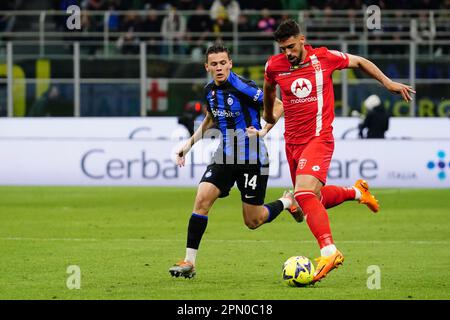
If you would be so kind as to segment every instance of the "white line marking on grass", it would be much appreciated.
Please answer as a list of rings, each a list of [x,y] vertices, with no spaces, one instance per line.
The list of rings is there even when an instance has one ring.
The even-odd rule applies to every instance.
[[[185,242],[185,239],[152,239],[124,238],[123,239],[117,238],[104,238],[106,239],[98,238],[43,238],[21,237],[2,237],[0,240],[5,241],[31,241],[54,242],[62,242],[66,241],[71,242],[110,242],[108,241],[117,242]],[[449,244],[450,241],[438,240],[423,240],[419,241],[415,240],[341,240],[337,243],[350,244],[402,244],[425,245],[442,245]],[[316,240],[282,240],[276,239],[272,240],[242,239],[209,239],[205,241],[212,242],[249,243],[288,242],[299,243],[316,243]]]

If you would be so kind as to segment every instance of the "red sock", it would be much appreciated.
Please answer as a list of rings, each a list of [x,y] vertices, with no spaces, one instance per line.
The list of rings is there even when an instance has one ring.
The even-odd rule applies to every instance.
[[[320,248],[334,243],[332,237],[329,222],[328,215],[324,207],[317,197],[315,193],[311,191],[307,190],[303,190],[295,192],[295,198],[302,210],[305,216],[308,225],[311,231],[317,240],[319,244]]]
[[[340,204],[345,201],[354,200],[356,194],[355,190],[351,187],[344,187],[329,185],[322,187],[321,192],[321,201],[323,205],[326,209],[331,208]]]

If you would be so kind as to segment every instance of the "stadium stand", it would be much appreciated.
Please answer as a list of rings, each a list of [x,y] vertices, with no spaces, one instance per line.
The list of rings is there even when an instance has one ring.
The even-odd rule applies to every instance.
[[[50,0],[36,1],[7,0],[0,3],[0,63],[7,63],[7,42],[11,43],[14,63],[18,63],[24,71],[27,80],[33,77],[35,61],[48,60],[52,83],[58,85],[61,98],[66,96],[67,105],[74,105],[74,42],[80,43],[81,85],[81,115],[138,115],[143,106],[143,95],[139,83],[141,76],[141,44],[145,45],[145,56],[148,61],[146,78],[158,79],[157,87],[166,87],[169,92],[168,107],[147,106],[147,115],[178,115],[183,112],[186,101],[196,101],[201,95],[199,88],[207,76],[201,66],[204,49],[216,39],[222,39],[231,50],[239,72],[261,84],[264,64],[268,56],[278,52],[271,33],[281,20],[292,17],[299,22],[310,43],[316,46],[323,46],[368,57],[377,62],[389,76],[422,85],[423,99],[430,97],[434,105],[422,107],[413,106],[410,112],[398,110],[397,115],[419,115],[444,116],[448,114],[446,103],[442,108],[442,93],[431,93],[434,82],[446,84],[450,73],[447,56],[450,51],[450,0],[381,1],[359,0],[283,1],[261,0],[240,1],[234,0],[83,0]],[[352,80],[362,78],[359,74],[349,73],[343,81],[349,82],[341,86],[338,79],[335,87],[344,110],[337,109],[337,115],[350,115],[351,111],[361,109],[362,96],[354,97],[352,91]],[[96,93],[109,91],[120,92],[125,91],[126,100],[123,107],[112,107],[110,100],[99,106],[89,105]],[[68,30],[66,23],[69,14],[65,11],[72,5],[80,6],[81,30]],[[34,95],[28,81],[24,109],[28,110],[50,86],[44,84]],[[365,9],[372,5],[380,7],[380,27],[370,28],[366,23],[371,13]],[[166,93],[159,90],[146,90],[147,100],[156,101]],[[368,81],[366,96],[377,91],[372,82]],[[59,115],[72,115],[75,107],[71,107]],[[169,93],[182,90],[188,93],[174,97]],[[0,90],[6,90],[5,79],[0,78]],[[3,102],[0,106],[0,115],[6,115],[6,109]],[[186,89],[186,82],[193,86]],[[390,100],[391,107],[397,101]]]

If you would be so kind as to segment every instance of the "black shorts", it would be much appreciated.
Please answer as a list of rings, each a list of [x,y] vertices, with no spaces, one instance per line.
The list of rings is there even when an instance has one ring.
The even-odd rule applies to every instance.
[[[214,184],[221,192],[219,198],[223,198],[228,196],[231,189],[234,185],[236,183],[241,193],[241,201],[253,205],[262,205],[264,202],[268,180],[269,166],[256,164],[247,165],[218,164],[214,163],[208,166],[200,182],[208,182]]]

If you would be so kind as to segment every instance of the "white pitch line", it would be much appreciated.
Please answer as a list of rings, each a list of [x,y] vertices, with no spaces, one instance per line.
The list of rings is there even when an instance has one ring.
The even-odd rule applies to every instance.
[[[54,242],[111,242],[109,241],[116,242],[184,242],[186,239],[150,239],[128,238],[121,239],[119,238],[110,239],[90,238],[42,238],[20,237],[1,237],[0,241],[31,241]],[[428,245],[442,245],[449,244],[449,241],[433,240],[359,240],[340,240],[336,243],[351,244],[405,244]],[[316,240],[269,240],[235,239],[209,239],[205,241],[212,242],[251,243],[285,242],[300,243],[316,243]]]

